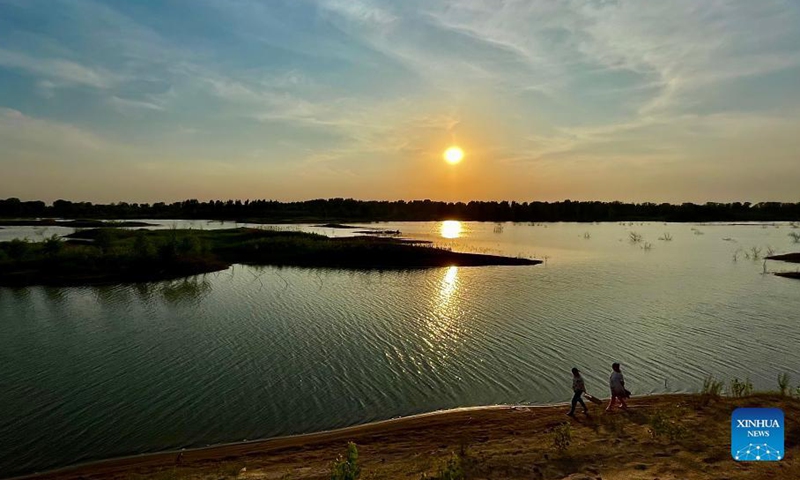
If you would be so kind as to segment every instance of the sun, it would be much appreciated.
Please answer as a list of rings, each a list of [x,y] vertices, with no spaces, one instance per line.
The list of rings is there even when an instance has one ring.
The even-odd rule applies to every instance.
[[[446,150],[443,155],[445,161],[450,164],[457,164],[461,162],[464,156],[463,150],[457,146],[452,146]]]

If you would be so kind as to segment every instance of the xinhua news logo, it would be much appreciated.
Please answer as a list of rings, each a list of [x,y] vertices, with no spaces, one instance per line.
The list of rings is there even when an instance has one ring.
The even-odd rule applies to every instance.
[[[778,408],[738,408],[733,413],[731,419],[731,454],[734,460],[741,461],[780,461],[784,455],[784,412]]]

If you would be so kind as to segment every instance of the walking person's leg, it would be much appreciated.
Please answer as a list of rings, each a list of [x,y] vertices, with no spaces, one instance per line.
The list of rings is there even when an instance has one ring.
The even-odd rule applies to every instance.
[[[573,416],[578,401],[582,401],[580,397],[581,393],[582,392],[575,392],[571,401],[571,408],[568,414],[569,416]]]
[[[579,392],[575,395],[577,395],[578,402],[580,403],[583,408],[583,412],[586,413],[588,413],[588,409],[582,397],[582,392]]]
[[[621,406],[624,410],[627,410],[627,404],[624,396],[620,396],[619,399]]]
[[[611,411],[617,399],[617,397],[616,395],[612,393],[612,395],[608,405],[605,410],[606,412]]]

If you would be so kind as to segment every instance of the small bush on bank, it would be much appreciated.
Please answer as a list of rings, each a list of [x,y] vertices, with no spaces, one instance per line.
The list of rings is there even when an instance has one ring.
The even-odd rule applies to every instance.
[[[730,381],[730,394],[735,397],[742,397],[751,395],[753,392],[753,386],[748,377],[743,381],[739,381],[738,377]]]
[[[347,446],[346,457],[341,455],[332,463],[330,480],[357,480],[360,476],[360,468],[358,464],[358,453],[356,443],[350,442]]]
[[[564,423],[554,429],[552,434],[553,446],[557,451],[562,453],[567,450],[571,442],[571,427],[569,423]]]

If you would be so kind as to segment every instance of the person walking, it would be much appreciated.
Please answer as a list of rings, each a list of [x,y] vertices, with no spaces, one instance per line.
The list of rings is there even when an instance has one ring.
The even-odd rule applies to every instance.
[[[582,397],[586,390],[584,381],[580,375],[580,371],[576,368],[572,368],[573,379],[572,383],[573,395],[571,402],[571,408],[567,415],[574,416],[576,406],[579,402],[583,408],[583,413],[588,415],[588,409]]]
[[[605,411],[609,412],[618,400],[623,409],[627,409],[627,405],[625,400],[629,395],[628,391],[625,388],[624,378],[620,368],[620,364],[616,362],[612,364],[612,373],[610,377],[609,384],[611,392],[611,399]]]

